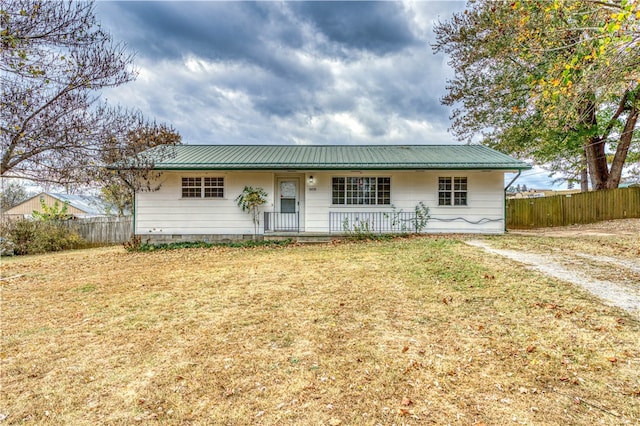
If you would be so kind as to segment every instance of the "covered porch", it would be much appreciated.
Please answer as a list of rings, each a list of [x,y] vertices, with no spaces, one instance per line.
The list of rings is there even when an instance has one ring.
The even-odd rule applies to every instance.
[[[299,234],[332,235],[362,233],[382,234],[389,233],[415,233],[423,230],[428,219],[428,211],[390,211],[330,211],[327,218],[328,232],[318,232],[304,233],[300,223],[300,212],[264,212],[264,236],[278,234]]]

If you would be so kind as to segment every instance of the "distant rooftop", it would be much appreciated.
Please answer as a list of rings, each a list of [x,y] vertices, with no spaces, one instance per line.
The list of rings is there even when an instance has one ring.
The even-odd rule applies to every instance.
[[[290,169],[323,170],[379,169],[389,170],[414,169],[434,170],[457,169],[524,170],[532,168],[527,164],[483,145],[315,145],[180,145],[162,150],[154,148],[146,152],[150,155],[159,157],[155,164],[156,170],[249,170]]]
[[[100,216],[105,215],[105,207],[103,202],[99,197],[75,194],[53,193],[45,193],[63,202],[68,202],[68,204],[82,211],[91,216]]]

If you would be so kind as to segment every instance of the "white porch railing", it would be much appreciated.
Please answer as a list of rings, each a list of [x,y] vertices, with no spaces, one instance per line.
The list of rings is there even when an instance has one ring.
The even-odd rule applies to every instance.
[[[264,232],[299,232],[299,212],[291,213],[269,212],[264,212]]]
[[[416,213],[412,212],[329,212],[330,233],[368,232],[366,233],[409,233],[416,232]]]

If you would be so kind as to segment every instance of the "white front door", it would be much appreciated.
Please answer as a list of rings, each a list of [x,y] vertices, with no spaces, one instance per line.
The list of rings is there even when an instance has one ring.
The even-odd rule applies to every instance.
[[[278,177],[276,183],[277,187],[276,202],[276,208],[274,225],[274,229],[278,231],[300,231],[300,216],[301,212],[300,197],[300,178],[296,177]]]
[[[279,179],[279,204],[280,202],[279,212],[284,213],[295,213],[299,211],[298,188],[298,179]]]

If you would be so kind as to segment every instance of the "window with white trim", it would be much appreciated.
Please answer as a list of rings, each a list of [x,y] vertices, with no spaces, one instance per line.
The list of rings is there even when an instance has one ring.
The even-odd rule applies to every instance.
[[[448,206],[452,205],[457,206],[467,206],[467,198],[468,184],[467,177],[439,177],[438,184],[438,206]]]
[[[224,177],[182,177],[182,198],[224,198]]]
[[[332,177],[332,205],[390,205],[390,177]]]

